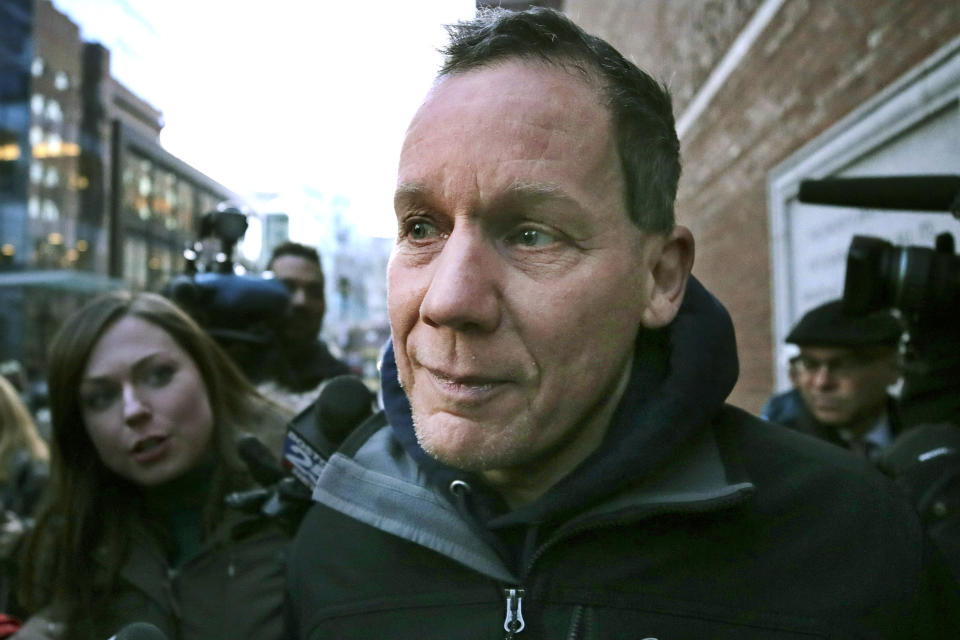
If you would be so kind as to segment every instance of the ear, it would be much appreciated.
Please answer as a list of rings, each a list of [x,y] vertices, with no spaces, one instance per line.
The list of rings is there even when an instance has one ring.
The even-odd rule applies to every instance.
[[[690,230],[682,226],[676,226],[669,234],[653,237],[647,249],[654,251],[649,255],[653,263],[646,266],[650,271],[650,288],[646,305],[642,313],[641,320],[642,326],[653,329],[665,326],[674,319],[682,303],[695,255],[695,242]]]

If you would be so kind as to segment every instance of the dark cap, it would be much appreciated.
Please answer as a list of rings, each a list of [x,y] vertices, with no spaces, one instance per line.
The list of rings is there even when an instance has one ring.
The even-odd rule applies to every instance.
[[[785,342],[800,346],[809,345],[825,345],[851,347],[878,345],[896,346],[902,332],[902,325],[890,312],[884,311],[862,316],[844,314],[841,300],[834,300],[808,311],[787,335]]]

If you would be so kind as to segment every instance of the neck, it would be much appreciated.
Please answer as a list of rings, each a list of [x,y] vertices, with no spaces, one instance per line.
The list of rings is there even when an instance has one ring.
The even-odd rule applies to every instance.
[[[870,415],[851,422],[839,428],[841,431],[845,431],[854,440],[859,440],[872,430],[887,410],[885,406]]]
[[[145,488],[145,504],[170,566],[176,569],[200,550],[205,537],[204,526],[204,507],[208,499],[216,465],[212,455],[207,455],[197,466],[171,481],[158,486]]]
[[[480,473],[485,481],[502,495],[510,509],[516,509],[531,503],[538,499],[591,455],[602,443],[616,409],[629,381],[632,369],[633,356],[627,363],[614,392],[574,433],[573,437],[562,442],[557,447],[546,452],[541,460],[514,468],[491,469]]]
[[[207,502],[216,464],[211,453],[202,459],[198,464],[178,477],[160,485],[143,488],[145,502],[149,508],[159,514],[168,514],[185,510],[200,508]]]

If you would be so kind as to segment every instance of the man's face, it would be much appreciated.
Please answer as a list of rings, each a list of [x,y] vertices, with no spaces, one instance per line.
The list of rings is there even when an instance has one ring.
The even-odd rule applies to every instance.
[[[550,464],[599,419],[606,423],[630,364],[634,343],[652,283],[651,239],[628,220],[624,202],[624,186],[611,133],[610,117],[594,89],[579,77],[558,69],[511,62],[450,77],[435,86],[409,127],[401,155],[395,206],[399,235],[388,269],[388,305],[400,380],[411,403],[417,435],[426,452],[458,468],[477,471],[527,469]]]
[[[275,277],[285,285],[291,296],[289,312],[284,327],[288,339],[295,342],[310,342],[317,339],[322,323],[325,311],[324,282],[321,267],[310,260],[295,255],[283,255],[273,260],[272,269]]]
[[[818,421],[837,428],[848,428],[856,434],[872,426],[885,409],[888,387],[897,381],[898,375],[895,363],[895,350],[890,347],[874,347],[855,349],[831,346],[806,346],[801,348],[796,367],[798,387],[809,410]]]

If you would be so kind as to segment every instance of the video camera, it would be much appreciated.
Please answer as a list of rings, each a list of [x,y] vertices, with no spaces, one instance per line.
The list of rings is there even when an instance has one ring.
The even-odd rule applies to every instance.
[[[960,308],[960,263],[951,233],[937,235],[935,247],[897,246],[883,239],[870,236],[854,236],[848,251],[843,296],[844,309],[849,313],[860,315],[883,309],[897,309],[907,330],[903,352],[904,384],[901,396],[901,406],[905,425],[945,421],[960,424],[960,347],[960,333],[956,329]],[[920,176],[835,178],[801,181],[798,199],[802,203],[867,208],[950,213],[960,220],[960,175],[926,175]]]
[[[893,480],[918,512],[925,530],[943,553],[956,577],[960,579],[960,332],[957,328],[960,308],[960,260],[956,254],[954,238],[949,232],[937,235],[934,247],[898,246],[877,237],[854,236],[848,252],[843,297],[844,308],[848,313],[863,314],[882,309],[896,309],[905,323],[906,337],[902,345],[903,384],[898,404],[901,420],[907,428],[886,448],[877,466]],[[960,175],[932,175],[873,178],[845,178],[802,181],[798,199],[806,203],[914,211],[948,212],[960,220]]]
[[[276,350],[286,307],[289,303],[289,293],[281,282],[257,276],[238,274],[233,258],[235,247],[248,229],[247,215],[234,206],[221,204],[216,210],[205,213],[201,219],[197,240],[184,253],[186,264],[185,274],[175,277],[164,287],[163,294],[181,307],[223,347],[250,380],[257,383],[270,377],[269,359],[264,356]]]
[[[236,245],[243,237],[248,227],[247,215],[235,206],[222,202],[215,210],[204,213],[200,221],[197,241],[183,253],[187,263],[187,273],[191,275],[200,272],[213,272],[227,274],[234,274],[233,253]]]

